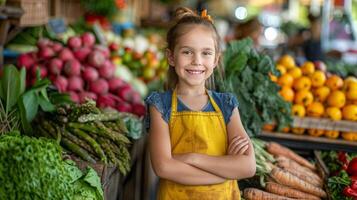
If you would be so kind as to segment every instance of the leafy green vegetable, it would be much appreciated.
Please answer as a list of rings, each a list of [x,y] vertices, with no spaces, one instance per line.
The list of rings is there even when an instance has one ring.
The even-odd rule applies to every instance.
[[[131,138],[136,139],[140,139],[142,136],[144,132],[143,129],[143,120],[142,120],[134,115],[127,113],[121,113],[122,117],[128,131],[126,131],[126,135]]]
[[[52,140],[31,138],[26,136],[21,136],[18,134],[6,134],[0,137],[0,199],[6,199],[10,200],[15,199],[29,200],[46,199],[57,199],[59,200],[72,199],[73,189],[70,182],[70,178],[62,160],[62,156],[61,147]]]
[[[217,89],[224,92],[232,92],[236,95],[240,105],[239,110],[242,122],[248,134],[252,136],[260,133],[262,126],[266,123],[278,123],[278,130],[291,124],[292,120],[291,113],[290,104],[283,100],[283,99],[278,92],[280,88],[278,85],[271,81],[268,75],[270,73],[273,75],[279,75],[272,60],[268,56],[259,54],[252,48],[252,39],[245,39],[243,40],[230,42],[223,57],[223,63],[225,67],[225,72],[226,78],[221,80],[217,80]]]
[[[103,200],[104,196],[101,184],[100,179],[95,170],[89,167],[87,169],[85,173],[84,173],[79,169],[77,167],[73,161],[71,160],[65,160],[66,164],[65,166],[69,172],[70,178],[71,176],[71,181],[69,181],[73,183],[73,188],[75,192],[73,200]]]
[[[330,191],[331,199],[334,200],[353,200],[351,199],[353,198],[344,196],[342,192],[345,187],[349,185],[350,185],[351,182],[349,177],[346,171],[344,170],[343,170],[336,176],[330,177],[328,180],[328,190]]]

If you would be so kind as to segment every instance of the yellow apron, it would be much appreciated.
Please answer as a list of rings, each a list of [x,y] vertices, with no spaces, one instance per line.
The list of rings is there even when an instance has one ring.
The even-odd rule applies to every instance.
[[[226,155],[227,145],[228,147],[226,127],[222,113],[220,109],[211,96],[206,91],[215,110],[211,112],[191,111],[187,111],[177,112],[177,99],[176,90],[174,90],[172,97],[172,109],[169,124],[172,154],[192,153],[192,152],[216,156]],[[159,188],[158,197],[159,200],[240,200],[240,192],[236,180],[228,180],[220,184],[196,186],[189,186],[176,183],[165,179],[161,179]]]

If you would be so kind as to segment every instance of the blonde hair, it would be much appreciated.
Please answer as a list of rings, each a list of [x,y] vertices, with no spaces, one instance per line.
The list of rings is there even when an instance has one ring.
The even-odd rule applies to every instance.
[[[213,38],[215,43],[216,59],[220,59],[219,57],[218,57],[221,51],[220,44],[220,38],[216,29],[213,24],[212,19],[208,16],[207,18],[206,12],[201,16],[194,12],[190,9],[185,7],[181,7],[176,9],[174,17],[174,24],[169,30],[166,37],[167,45],[167,49],[173,53],[177,42],[178,38],[188,31],[187,25],[202,25],[210,29],[213,33]],[[165,85],[165,89],[174,89],[178,81],[178,77],[173,66],[169,66],[169,69],[167,73],[167,79]],[[210,89],[214,89],[214,73],[205,81],[206,88]],[[220,77],[223,71],[219,60],[217,67]]]

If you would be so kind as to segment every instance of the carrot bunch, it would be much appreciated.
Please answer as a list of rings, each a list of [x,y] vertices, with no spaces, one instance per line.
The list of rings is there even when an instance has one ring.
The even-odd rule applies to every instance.
[[[252,139],[254,145],[257,163],[257,174],[266,177],[267,182],[260,182],[264,190],[253,188],[248,188],[244,189],[243,196],[246,200],[286,200],[295,199],[318,200],[322,198],[326,198],[327,194],[323,189],[323,180],[317,173],[315,165],[291,150],[274,142],[265,143],[256,139]],[[260,168],[266,168],[263,170]]]

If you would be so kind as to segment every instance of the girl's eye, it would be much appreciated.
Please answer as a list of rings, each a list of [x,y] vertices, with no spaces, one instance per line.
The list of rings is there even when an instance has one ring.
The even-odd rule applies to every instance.
[[[185,51],[184,51],[181,53],[188,55],[192,54],[192,52],[187,50]]]
[[[209,51],[205,52],[203,52],[203,55],[207,56],[212,55],[213,55],[213,52]]]

